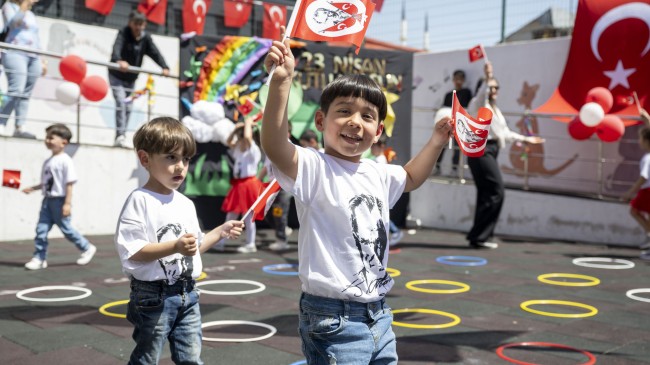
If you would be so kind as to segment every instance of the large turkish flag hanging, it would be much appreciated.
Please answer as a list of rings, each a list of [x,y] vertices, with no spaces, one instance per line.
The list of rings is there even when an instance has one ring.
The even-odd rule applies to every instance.
[[[267,39],[278,40],[281,35],[280,30],[280,26],[286,25],[286,14],[287,14],[285,6],[269,3],[263,3],[264,11],[263,26],[263,30],[262,37]]]
[[[638,116],[639,112],[634,104],[616,101],[624,101],[635,90],[645,110],[650,108],[650,77],[650,1],[610,0],[580,0],[579,2],[571,46],[562,78],[558,87],[549,100],[535,111],[546,113],[576,113],[584,105],[587,92],[594,87],[600,86],[608,88],[613,94],[615,103],[609,114]],[[626,125],[634,124],[636,121],[627,120]],[[571,118],[559,119],[568,122]]]
[[[194,31],[198,35],[202,35],[204,30],[206,14],[211,4],[211,0],[184,0],[183,9],[183,32],[188,33]]]
[[[147,19],[152,22],[161,25],[165,25],[165,18],[167,6],[167,0],[141,0],[137,8],[138,11],[146,15]]]
[[[224,22],[226,27],[240,28],[247,23],[250,16],[253,4],[252,5],[252,0],[224,0]]]

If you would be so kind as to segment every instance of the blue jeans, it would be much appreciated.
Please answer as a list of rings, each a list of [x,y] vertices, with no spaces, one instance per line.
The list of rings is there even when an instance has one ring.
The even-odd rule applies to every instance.
[[[9,118],[15,109],[15,123],[16,127],[22,126],[26,120],[30,95],[36,82],[42,71],[41,63],[39,58],[29,56],[21,52],[10,51],[2,54],[2,63],[5,69],[8,81],[8,94],[0,111],[0,125],[6,125]]]
[[[134,326],[132,337],[136,341],[136,346],[130,356],[129,365],[144,364],[157,364],[165,342],[169,339],[172,361],[176,364],[203,364],[200,358],[202,341],[201,318],[199,306],[199,293],[195,286],[194,280],[186,281],[179,280],[173,285],[168,285],[163,281],[148,282],[132,279],[130,298],[127,311],[127,318]]]
[[[299,330],[302,341],[302,350],[309,365],[328,365],[332,364],[343,365],[380,365],[397,364],[398,360],[396,349],[396,338],[391,326],[393,318],[391,308],[382,300],[370,303],[364,303],[326,298],[303,293],[300,300],[300,313]]]
[[[116,108],[115,113],[116,137],[125,135],[130,114],[132,109],[133,103],[125,103],[124,99],[131,94],[135,85],[135,81],[125,81],[118,78],[109,73],[109,81],[115,101]]]
[[[62,208],[65,201],[65,197],[59,197],[51,198],[45,197],[42,202],[39,216],[39,220],[36,228],[35,247],[34,257],[45,260],[47,256],[48,240],[47,235],[55,223],[67,239],[73,243],[80,251],[84,252],[88,249],[89,241],[71,226],[71,216],[63,217],[62,212]]]

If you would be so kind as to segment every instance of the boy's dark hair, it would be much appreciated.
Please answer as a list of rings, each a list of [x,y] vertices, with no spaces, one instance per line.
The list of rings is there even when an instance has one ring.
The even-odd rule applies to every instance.
[[[365,75],[360,74],[344,75],[339,77],[325,87],[321,95],[320,102],[320,107],[326,115],[330,105],[337,97],[357,97],[362,98],[377,107],[379,112],[379,121],[383,121],[386,117],[387,111],[387,102],[384,94],[376,82]]]
[[[46,134],[50,134],[58,136],[65,140],[69,143],[72,137],[72,133],[66,125],[59,123],[48,126],[46,129]]]
[[[318,136],[316,132],[311,129],[306,129],[301,135],[299,139],[302,140],[308,141],[312,140],[316,140],[318,143]]]
[[[153,154],[163,154],[172,152],[180,149],[185,157],[193,157],[196,153],[196,144],[191,131],[176,119],[169,117],[158,117],[142,125],[136,132],[133,138],[135,151],[141,150]]]
[[[136,10],[133,10],[129,15],[128,21],[131,22],[141,23],[142,22],[146,22],[147,20],[146,16],[142,13]]]
[[[463,78],[464,80],[466,77],[466,75],[464,71],[462,70],[455,70],[453,73],[453,77],[459,76]]]
[[[650,143],[650,126],[643,126],[639,131],[639,137],[644,141]]]

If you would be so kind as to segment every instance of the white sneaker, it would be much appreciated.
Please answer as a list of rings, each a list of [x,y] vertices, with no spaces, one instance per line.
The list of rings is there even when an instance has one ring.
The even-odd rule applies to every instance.
[[[126,137],[123,135],[121,135],[116,137],[114,144],[115,147],[126,147]]]
[[[255,244],[253,243],[248,243],[250,244],[243,245],[237,248],[237,252],[242,253],[252,253],[257,252],[257,249]]]
[[[287,226],[286,228],[285,226],[285,234],[287,237],[291,235],[293,231],[293,229],[292,228]]]
[[[80,258],[76,261],[77,265],[86,265],[91,261],[95,254],[97,250],[96,246],[92,245],[94,244],[89,243],[89,246],[87,250],[81,254]]]
[[[402,231],[403,230],[397,230],[399,231],[392,234],[391,234],[390,238],[389,247],[393,247],[398,244],[401,240],[403,238],[404,234]]]
[[[25,131],[19,130],[21,129],[16,129],[15,131],[14,129],[13,137],[17,138],[32,139],[36,139],[36,136],[33,134]]]
[[[209,251],[218,252],[224,252],[225,250],[225,239],[224,239],[219,242],[213,245],[209,250]]]
[[[35,257],[33,257],[29,262],[24,265],[26,269],[31,270],[36,270],[43,269],[47,268],[47,261],[45,260],[41,260]]]
[[[647,261],[650,261],[650,251],[645,251],[647,252],[643,252],[640,256],[640,259]]]
[[[290,245],[285,241],[278,241],[269,245],[269,249],[273,251],[282,251],[290,249]]]
[[[5,130],[6,126],[4,124],[0,124],[0,136],[5,136]]]

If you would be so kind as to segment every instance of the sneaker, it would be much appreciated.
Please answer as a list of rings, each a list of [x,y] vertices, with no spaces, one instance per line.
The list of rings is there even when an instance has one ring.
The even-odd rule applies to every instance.
[[[126,137],[123,135],[121,135],[116,137],[114,144],[115,147],[126,147]]]
[[[287,226],[286,228],[285,226],[285,234],[287,237],[291,235],[293,231],[293,229],[292,228]]]
[[[470,242],[470,246],[477,249],[494,249],[498,248],[498,243],[488,242]]]
[[[225,239],[224,239],[219,242],[213,245],[209,250],[209,251],[220,252],[224,252],[225,250]]]
[[[47,268],[47,261],[45,260],[41,260],[35,257],[33,257],[29,262],[24,265],[26,269],[31,270],[36,270],[43,269]]]
[[[252,253],[257,252],[257,249],[255,244],[253,243],[248,243],[250,244],[243,245],[237,248],[237,252],[242,253]]]
[[[86,265],[91,261],[95,254],[97,250],[96,246],[93,246],[95,245],[89,243],[89,246],[87,250],[82,253],[81,254],[80,258],[76,261],[77,265]]]
[[[273,251],[282,251],[290,249],[290,245],[285,241],[278,241],[269,245],[269,249]]]
[[[5,136],[5,130],[6,126],[4,124],[0,124],[0,136]]]
[[[21,129],[16,129],[13,134],[13,137],[17,138],[32,139],[36,139],[36,137],[34,134],[20,130]]]
[[[403,230],[398,230],[398,231],[392,234],[391,234],[390,238],[389,247],[393,247],[397,245],[401,240],[403,238],[404,234],[402,231]]]
[[[646,251],[641,254],[639,258],[646,261],[650,261],[650,251]]]

